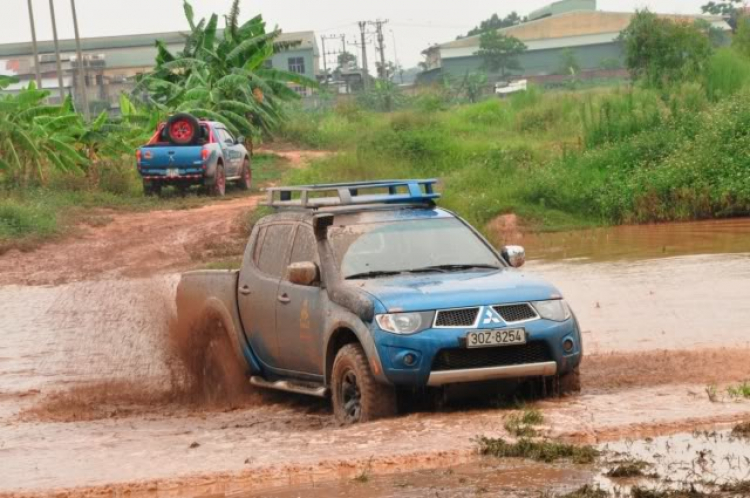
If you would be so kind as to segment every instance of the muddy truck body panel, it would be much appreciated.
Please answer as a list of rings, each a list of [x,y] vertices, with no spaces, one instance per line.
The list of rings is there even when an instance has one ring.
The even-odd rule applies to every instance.
[[[522,248],[508,245],[499,252],[462,218],[435,205],[434,180],[406,180],[269,189],[268,204],[278,209],[254,224],[239,271],[186,273],[177,291],[189,313],[213,312],[228,323],[225,327],[240,360],[245,362],[252,385],[332,397],[336,417],[346,424],[395,414],[395,389],[420,390],[531,379],[550,380],[564,391],[580,389],[578,369],[584,351],[578,321],[558,290],[546,281],[518,270],[526,258]]]

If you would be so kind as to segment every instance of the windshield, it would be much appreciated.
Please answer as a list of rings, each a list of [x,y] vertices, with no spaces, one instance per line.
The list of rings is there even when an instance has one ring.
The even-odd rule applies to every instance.
[[[332,227],[328,234],[343,278],[355,278],[359,276],[374,276],[412,271],[445,271],[478,268],[498,268],[504,266],[491,250],[467,227],[460,220],[452,219],[436,219],[414,220]]]

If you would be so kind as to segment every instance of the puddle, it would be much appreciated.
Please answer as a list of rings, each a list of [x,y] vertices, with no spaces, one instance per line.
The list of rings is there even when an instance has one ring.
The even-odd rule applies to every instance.
[[[244,498],[267,497],[271,498],[324,497],[391,498],[407,496],[414,498],[496,496],[515,498],[565,495],[586,485],[602,490],[612,497],[628,497],[633,487],[660,490],[680,490],[693,488],[707,494],[694,497],[708,496],[723,484],[734,485],[750,478],[750,440],[731,436],[729,429],[716,432],[699,432],[603,444],[598,447],[603,453],[599,463],[592,465],[577,465],[569,463],[544,464],[522,459],[497,459],[490,457],[477,457],[473,461],[442,469],[426,470],[375,477],[369,476],[367,468],[360,470],[354,478],[336,481],[287,487],[282,489],[235,495]],[[612,470],[628,462],[640,468],[642,476],[608,477]],[[747,496],[743,490],[725,496]]]
[[[525,246],[529,260],[570,260],[584,262],[596,261],[637,260],[698,254],[725,254],[750,253],[750,218],[729,219],[644,225],[629,225],[565,232],[521,234],[516,233],[510,237],[514,243],[519,243]]]

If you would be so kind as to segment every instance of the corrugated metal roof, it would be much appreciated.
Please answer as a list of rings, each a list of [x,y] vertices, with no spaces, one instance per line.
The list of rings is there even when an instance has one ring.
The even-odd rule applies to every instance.
[[[614,42],[620,36],[619,32],[590,35],[577,36],[525,41],[528,51],[547,50],[561,48],[600,45]],[[478,46],[473,47],[445,48],[441,50],[441,57],[445,59],[461,57],[468,57],[473,55],[478,51]]]
[[[188,32],[186,31],[156,33],[85,38],[80,39],[83,52],[93,52],[110,49],[153,47],[156,40],[160,40],[169,45],[182,45]],[[6,58],[30,56],[33,52],[31,42],[0,44],[0,58]],[[302,45],[297,48],[315,48],[315,36],[313,31],[298,32],[282,33],[278,39],[280,41],[300,41]],[[60,40],[60,51],[65,52],[76,52],[75,39]],[[54,43],[50,40],[38,42],[39,53],[54,53]],[[220,29],[218,32],[220,37],[224,30]]]
[[[498,30],[500,33],[518,38],[528,45],[530,41],[539,40],[584,36],[619,32],[625,29],[635,13],[588,11],[574,11],[540,19]],[[659,14],[660,17],[681,21],[688,21],[698,19],[703,19],[726,31],[731,29],[724,19],[719,16],[693,15],[679,15]],[[478,49],[480,36],[478,35],[437,45],[441,49],[451,49],[472,47]]]

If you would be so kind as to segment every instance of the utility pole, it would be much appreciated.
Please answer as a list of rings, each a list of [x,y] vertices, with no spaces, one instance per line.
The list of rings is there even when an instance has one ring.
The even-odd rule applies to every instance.
[[[37,88],[42,89],[42,81],[41,77],[39,55],[36,35],[35,22],[34,18],[32,0],[27,0],[31,30],[34,61],[35,73]]]
[[[324,83],[327,87],[329,78],[327,66],[327,54],[325,46],[326,37],[325,36],[321,36],[322,51],[323,57],[324,76],[325,80]]]
[[[322,42],[324,61],[324,69],[327,73],[327,57],[330,55],[338,55],[346,52],[346,39],[345,35],[341,34],[335,34],[331,35],[321,35]],[[325,40],[341,40],[343,49],[343,52],[333,51],[326,51],[325,44]],[[336,66],[338,69],[339,63],[337,58]],[[346,81],[347,87],[347,94],[348,92],[348,80]]]
[[[54,7],[54,0],[49,0],[50,9],[53,32],[53,36],[56,56],[56,65],[59,91],[61,102],[65,100],[62,72],[61,65],[61,61],[58,37],[57,33],[55,12]]]
[[[379,19],[369,23],[375,26],[377,35],[378,44],[378,48],[380,55],[380,62],[379,77],[383,80],[387,80],[387,72],[385,64],[385,48],[383,30],[383,25],[388,23],[388,20],[383,20]]]
[[[84,108],[84,114],[86,121],[90,121],[90,111],[87,92],[87,88],[85,82],[85,61],[84,61],[81,48],[75,0],[71,0],[71,5],[76,43],[78,69],[77,73],[78,79],[78,84],[81,90],[82,98],[82,104]]]
[[[369,84],[369,75],[367,55],[366,45],[366,28],[368,23],[366,21],[362,21],[358,23],[360,29],[361,35],[362,64],[363,75],[363,85],[365,92],[368,88]]]
[[[400,81],[402,85],[404,82],[403,73],[403,69],[400,64],[397,53],[395,33],[392,29],[391,32],[393,42],[394,60],[396,70],[399,71]]]

